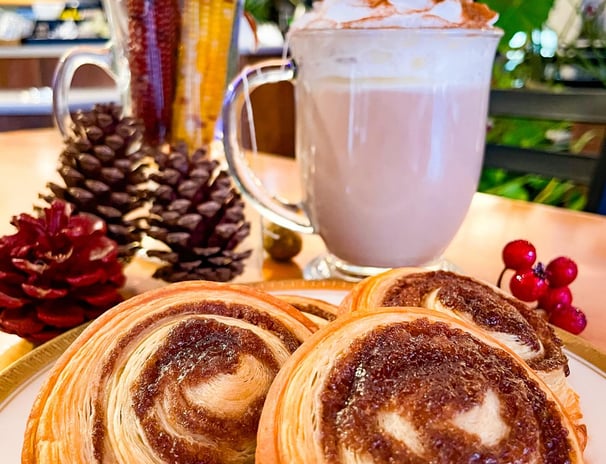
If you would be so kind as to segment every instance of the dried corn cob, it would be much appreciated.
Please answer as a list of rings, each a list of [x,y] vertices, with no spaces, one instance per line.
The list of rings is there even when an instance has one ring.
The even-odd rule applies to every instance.
[[[220,114],[225,89],[231,39],[235,8],[235,2],[226,0],[215,0],[213,4],[211,15],[210,33],[211,39],[207,52],[209,57],[208,62],[211,63],[204,75],[204,85],[202,105],[203,125],[203,140],[209,142],[213,139],[215,124]]]
[[[201,35],[208,33],[208,28],[201,24],[201,18],[208,17],[210,4],[209,0],[186,0],[183,7],[183,18],[181,34],[181,42],[179,47],[178,68],[175,99],[173,105],[172,136],[174,141],[183,141],[192,150],[202,145],[200,125],[200,108],[201,74],[197,65],[198,51],[198,43],[202,41]]]
[[[128,0],[126,4],[128,13],[129,41],[128,57],[131,74],[131,93],[134,116],[141,119],[144,124],[146,141],[152,144],[162,143],[167,140],[172,118],[172,104],[174,97],[175,74],[177,62],[176,55],[179,42],[180,22],[179,0]]]
[[[177,93],[173,108],[173,122],[172,127],[173,141],[183,141],[192,149],[207,144],[212,140],[216,123],[221,107],[227,76],[228,59],[236,4],[234,0],[185,0],[183,30],[179,56],[179,72],[177,84]]]

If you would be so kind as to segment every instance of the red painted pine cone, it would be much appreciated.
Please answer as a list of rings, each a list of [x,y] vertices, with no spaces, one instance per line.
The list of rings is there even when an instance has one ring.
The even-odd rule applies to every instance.
[[[72,206],[57,199],[38,218],[25,214],[14,217],[12,223],[17,229],[16,234],[0,237],[0,329],[23,337],[35,343],[43,342],[98,315],[123,299],[118,290],[125,282],[122,265],[118,260],[117,243],[107,237],[105,222],[85,214],[72,215]]]

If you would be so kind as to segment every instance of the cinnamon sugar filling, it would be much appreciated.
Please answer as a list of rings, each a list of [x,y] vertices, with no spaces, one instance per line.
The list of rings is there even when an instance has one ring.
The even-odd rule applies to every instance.
[[[323,446],[328,462],[338,462],[343,453],[353,453],[363,456],[368,455],[372,462],[408,462],[415,463],[438,462],[514,462],[518,460],[554,463],[566,462],[571,452],[566,429],[561,423],[556,405],[548,399],[535,381],[505,352],[487,345],[459,329],[451,329],[446,324],[421,319],[377,328],[364,337],[353,342],[348,352],[336,362],[321,395],[322,412],[321,431]],[[491,411],[490,423],[500,425],[492,435],[486,435],[472,422],[485,415],[484,411]]]
[[[499,332],[513,335],[536,353],[544,350],[543,354],[527,360],[532,369],[548,371],[562,367],[568,373],[567,359],[561,349],[561,343],[547,323],[531,308],[520,302],[499,293],[487,285],[478,282],[470,278],[446,271],[431,272],[411,274],[398,279],[385,294],[381,302],[381,306],[424,306],[424,299],[432,291],[438,288],[437,298],[440,303],[456,313],[465,313],[480,327],[490,332]]]

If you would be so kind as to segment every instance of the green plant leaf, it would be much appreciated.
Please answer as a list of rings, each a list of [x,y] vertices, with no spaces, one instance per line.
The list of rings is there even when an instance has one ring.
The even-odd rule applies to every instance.
[[[268,0],[245,0],[244,5],[244,10],[249,13],[254,17],[257,22],[261,23],[266,22],[271,20],[272,6],[272,2]]]
[[[492,119],[492,128],[487,132],[486,142],[495,143],[506,145],[519,146],[527,148],[553,148],[553,143],[547,139],[546,135],[548,131],[559,130],[569,130],[570,123],[563,121],[552,121],[531,119],[513,118],[498,117]]]
[[[567,182],[562,182],[555,179],[551,179],[545,187],[533,200],[539,203],[547,204],[552,205],[559,205],[563,203],[564,197],[569,190],[573,188],[573,185]]]
[[[495,186],[492,188],[485,190],[485,193],[493,194],[509,198],[528,201],[530,198],[528,193],[524,186],[526,182],[526,176],[521,176],[513,179],[502,184]]]
[[[514,34],[519,31],[530,32],[535,29],[541,29],[548,17],[550,11],[554,4],[554,0],[483,0],[483,2],[495,11],[499,12],[499,18],[496,25],[504,30],[504,36],[501,41],[500,49],[506,48],[509,41]]]
[[[570,209],[580,211],[584,209],[587,202],[587,197],[585,193],[578,188],[576,188],[567,195],[566,202],[563,206]]]
[[[530,175],[527,183],[527,187],[529,191],[536,195],[537,194],[547,188],[551,179],[543,176],[535,175]]]
[[[575,142],[571,144],[571,149],[570,147],[571,152],[576,153],[581,153],[587,144],[591,142],[591,141],[599,136],[599,132],[595,129],[591,129],[584,132]]]
[[[506,182],[507,177],[507,173],[504,169],[496,168],[484,168],[482,171],[479,183],[478,190],[482,192],[487,190],[495,186]]]

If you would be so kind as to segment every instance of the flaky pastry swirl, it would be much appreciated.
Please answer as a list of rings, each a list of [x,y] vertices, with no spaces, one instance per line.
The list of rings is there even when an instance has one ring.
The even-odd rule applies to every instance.
[[[257,461],[266,464],[340,463],[517,462],[544,464],[583,463],[582,453],[570,419],[556,397],[527,364],[508,348],[459,318],[420,308],[380,308],[372,311],[360,311],[341,316],[311,336],[283,366],[269,390],[259,425]]]
[[[472,324],[506,345],[522,358],[558,396],[577,426],[577,432],[583,449],[586,445],[587,437],[586,427],[582,422],[582,415],[578,395],[569,385],[566,378],[569,372],[567,358],[562,350],[562,343],[548,324],[534,309],[494,286],[454,272],[442,271],[427,271],[416,268],[399,268],[370,277],[357,284],[340,306],[339,311],[346,312],[368,307],[420,306],[458,317]]]
[[[90,325],[59,359],[39,393],[29,416],[22,455],[23,463],[139,463],[184,462],[233,463],[253,462],[258,419],[270,384],[283,363],[317,327],[288,304],[270,295],[247,287],[207,282],[187,282],[172,285],[133,297],[104,314]]]
[[[338,307],[328,302],[313,297],[291,294],[278,294],[277,297],[287,302],[302,312],[306,317],[310,319],[320,327],[332,321],[337,317],[338,311]]]

